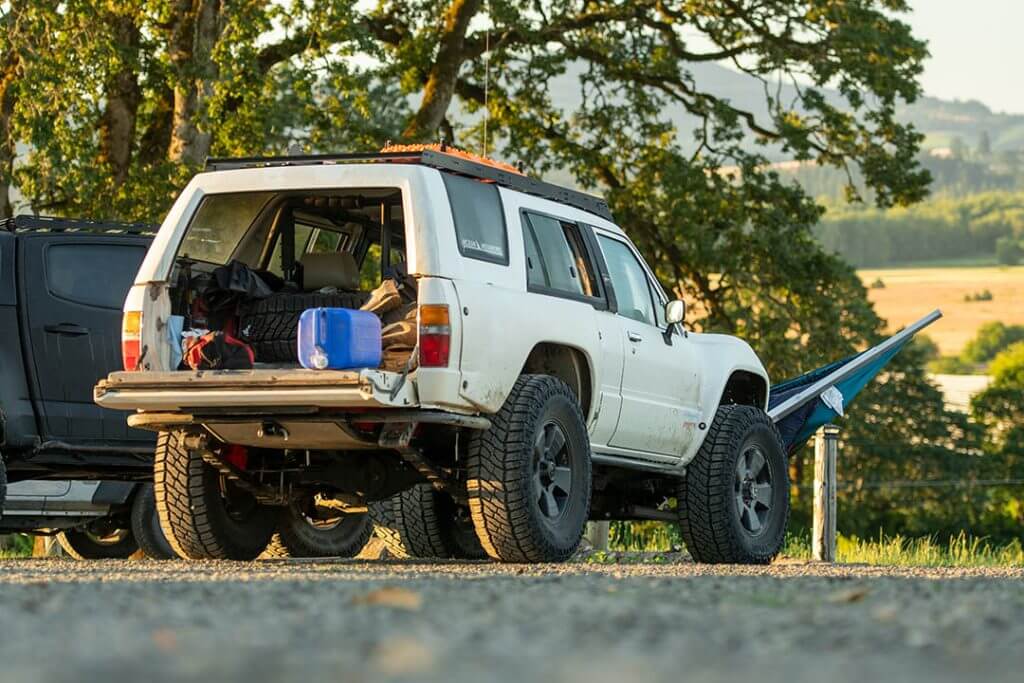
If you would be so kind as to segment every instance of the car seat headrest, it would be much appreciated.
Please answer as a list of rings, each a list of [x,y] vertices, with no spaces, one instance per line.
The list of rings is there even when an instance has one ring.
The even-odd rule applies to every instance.
[[[317,290],[327,287],[335,287],[341,290],[350,291],[358,291],[360,283],[360,275],[358,266],[353,255],[348,252],[305,254],[300,260],[303,270],[303,282],[306,290]]]

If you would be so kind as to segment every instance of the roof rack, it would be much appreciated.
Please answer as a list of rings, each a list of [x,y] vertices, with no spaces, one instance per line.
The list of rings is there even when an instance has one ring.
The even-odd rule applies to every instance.
[[[159,229],[158,225],[143,223],[125,223],[109,221],[98,221],[83,219],[76,219],[29,215],[19,215],[9,219],[0,220],[0,230],[14,233],[33,232],[83,233],[98,234],[125,234],[145,236],[154,236]]]
[[[463,176],[489,181],[507,188],[573,206],[608,220],[614,220],[606,201],[599,197],[560,186],[435,150],[344,154],[306,155],[271,157],[212,158],[207,160],[205,171],[219,171],[251,168],[340,164],[355,163],[395,163],[416,164]]]

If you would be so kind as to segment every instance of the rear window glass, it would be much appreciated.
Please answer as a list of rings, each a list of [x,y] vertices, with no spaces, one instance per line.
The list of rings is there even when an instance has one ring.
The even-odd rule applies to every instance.
[[[497,186],[445,173],[441,175],[446,185],[454,220],[456,235],[460,253],[466,257],[508,265],[508,241],[502,206]]]
[[[270,198],[269,193],[233,193],[205,197],[194,217],[179,251],[180,255],[196,260],[217,264],[226,264],[244,236]]]
[[[107,244],[61,244],[48,247],[46,251],[46,278],[49,291],[57,297],[88,306],[121,310],[124,304],[126,293],[133,283],[146,251],[145,247]]]

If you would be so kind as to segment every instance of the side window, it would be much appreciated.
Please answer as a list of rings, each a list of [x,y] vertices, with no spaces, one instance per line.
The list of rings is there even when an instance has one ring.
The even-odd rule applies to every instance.
[[[453,215],[457,242],[462,256],[504,265],[508,265],[508,241],[502,205],[497,185],[443,173],[442,177],[445,183]]]
[[[589,263],[581,234],[577,225],[539,214],[523,213],[523,232],[527,258],[527,273],[528,283],[531,287],[551,290],[576,296],[599,297],[592,267]]]
[[[652,325],[657,323],[652,294],[645,271],[628,246],[622,242],[602,235],[598,235],[600,244],[614,289],[620,315]]]
[[[145,247],[109,244],[77,244],[69,243],[49,246],[46,250],[45,269],[48,290],[55,296],[83,305],[118,310],[122,309],[127,292],[133,283],[146,251]]]

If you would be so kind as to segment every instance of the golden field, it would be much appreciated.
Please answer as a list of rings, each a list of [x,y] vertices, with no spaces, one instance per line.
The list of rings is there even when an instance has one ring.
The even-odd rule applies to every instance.
[[[868,290],[869,296],[880,316],[887,320],[892,331],[917,319],[936,308],[943,310],[944,317],[923,332],[937,343],[943,355],[957,355],[967,342],[973,338],[978,327],[987,322],[1000,321],[1006,324],[1024,324],[1024,266],[1011,267],[957,267],[907,268],[857,271],[866,287],[880,277],[886,288]],[[980,292],[986,289],[994,295],[991,301],[964,302],[964,296]]]

